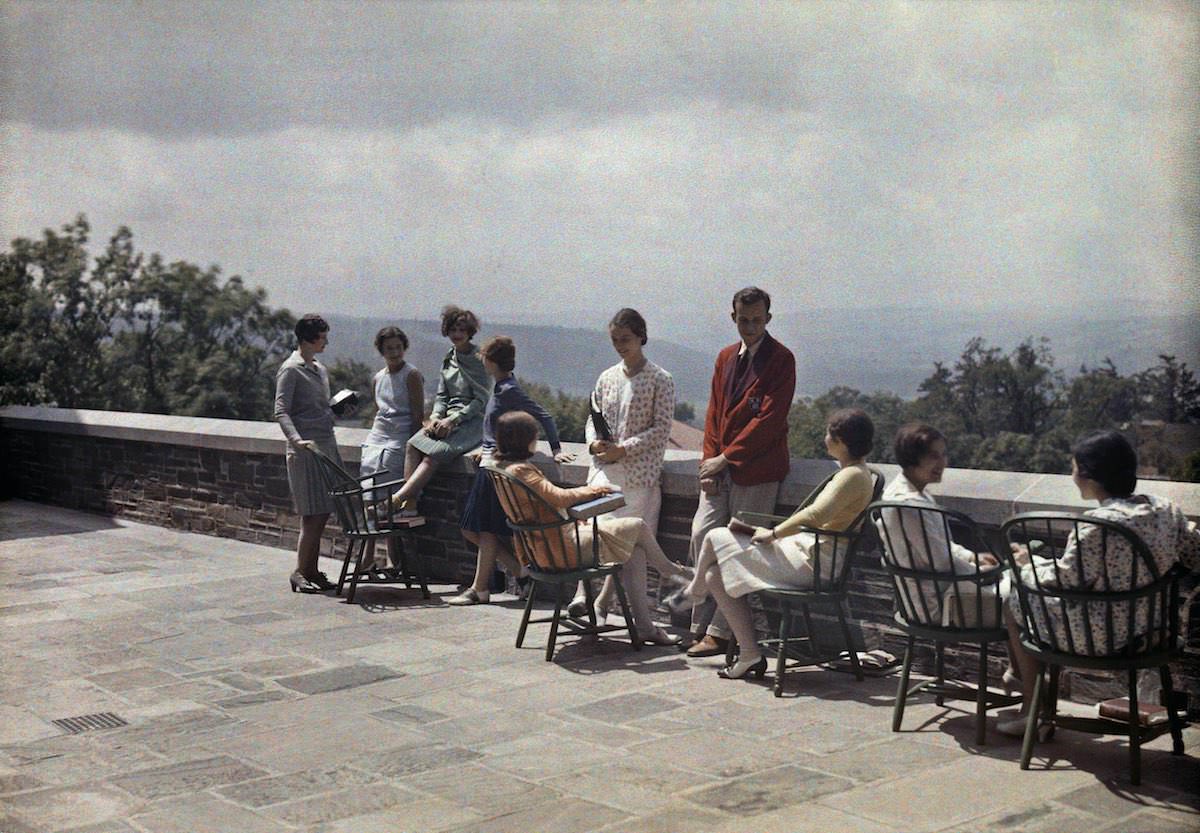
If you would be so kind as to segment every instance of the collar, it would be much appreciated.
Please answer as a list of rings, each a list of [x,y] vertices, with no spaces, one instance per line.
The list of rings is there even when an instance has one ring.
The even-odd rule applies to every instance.
[[[768,332],[764,332],[763,336],[752,346],[748,348],[744,341],[740,342],[740,346],[737,354],[739,358],[748,352],[752,360],[770,337]]]

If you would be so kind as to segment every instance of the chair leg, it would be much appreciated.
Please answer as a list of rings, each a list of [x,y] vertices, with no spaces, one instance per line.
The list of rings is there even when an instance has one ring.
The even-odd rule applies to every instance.
[[[597,627],[597,620],[595,614],[595,593],[590,580],[584,580],[582,583],[585,595],[585,602],[587,610],[587,618],[591,628]]]
[[[980,644],[978,681],[977,690],[976,717],[976,745],[986,745],[986,717],[988,670],[988,643],[984,642]]]
[[[781,603],[781,615],[779,631],[779,640],[778,651],[776,659],[775,678],[773,690],[774,696],[778,698],[782,696],[786,672],[789,647],[790,631],[790,625],[792,617],[792,611],[788,602],[784,599]]]
[[[338,581],[336,591],[336,595],[340,597],[347,578],[350,563],[352,558],[353,548],[353,541],[347,541],[347,549]]]
[[[526,603],[521,621],[520,622],[516,640],[515,647],[519,649],[522,647],[533,608],[536,591],[538,585],[538,581],[531,581]]]
[[[640,651],[642,644],[641,639],[634,624],[627,597],[619,575],[614,573],[614,586],[630,638],[634,649]]]
[[[864,678],[863,670],[852,641],[851,635],[847,621],[847,613],[845,600],[840,600],[837,605],[837,612],[839,623],[846,648],[849,655],[853,671],[857,681],[862,682]]]
[[[892,732],[900,732],[908,689],[914,646],[914,636],[908,635],[901,672],[898,684],[893,716]]]
[[[1061,666],[1048,666],[1049,678],[1049,686],[1048,695],[1043,709],[1043,713],[1047,726],[1042,740],[1048,740],[1054,736],[1061,671]]]
[[[555,607],[551,621],[549,634],[547,642],[545,660],[548,662],[552,661],[560,618],[562,611],[562,598],[561,587],[558,585],[554,585],[555,594],[554,592]]]
[[[1036,738],[1038,718],[1043,691],[1044,677],[1043,671],[1039,670],[1035,679],[1032,703],[1028,704],[1027,721],[1022,746],[1020,764],[1020,769],[1028,770],[1030,764],[1034,742]]]
[[[1172,746],[1172,755],[1182,755],[1184,751],[1184,744],[1182,734],[1182,721],[1177,711],[1173,688],[1173,684],[1169,667],[1165,665],[1160,667],[1160,681],[1164,703],[1168,711],[1168,718],[1173,745]]]
[[[1138,716],[1137,683],[1137,669],[1130,668],[1127,673],[1128,677],[1129,713],[1128,724],[1131,783],[1136,786],[1140,784],[1140,753],[1141,731]]]
[[[935,702],[938,707],[944,706],[944,698],[940,691],[945,682],[944,644],[939,642],[935,646],[936,682],[940,692],[935,696]]]
[[[367,541],[364,539],[358,542],[360,544],[353,572],[350,575],[350,584],[347,596],[347,604],[353,603],[363,566],[363,561],[365,556]]]

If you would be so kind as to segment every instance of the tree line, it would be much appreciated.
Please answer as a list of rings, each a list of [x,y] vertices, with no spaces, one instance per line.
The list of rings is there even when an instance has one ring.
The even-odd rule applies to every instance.
[[[17,238],[0,257],[0,404],[49,404],[65,407],[263,420],[272,418],[274,371],[292,348],[295,319],[287,309],[271,309],[264,289],[247,287],[238,275],[222,279],[221,270],[136,251],[130,229],[121,226],[93,262],[87,253],[90,225],[82,214],[56,232],[47,228],[40,239]],[[1066,470],[1070,444],[1081,432],[1101,428],[1129,429],[1141,420],[1200,424],[1200,384],[1186,364],[1165,353],[1154,367],[1127,376],[1119,373],[1111,359],[1068,376],[1056,366],[1047,339],[1024,341],[1009,353],[973,338],[952,366],[938,361],[913,400],[836,385],[820,396],[798,398],[789,415],[789,449],[798,457],[822,457],[825,416],[838,407],[859,407],[870,413],[878,431],[872,460],[892,461],[891,438],[902,423],[919,419],[936,425],[948,436],[952,465],[972,468],[1062,473]],[[588,412],[587,400],[523,379],[524,388],[556,417],[563,440],[582,441]],[[340,360],[330,368],[331,386],[368,392],[374,368],[353,360]],[[1139,450],[1162,458],[1148,461],[1177,479],[1200,480],[1200,451],[1178,460],[1158,448]],[[688,422],[696,416],[690,403],[678,403],[675,417]],[[367,395],[363,420],[369,419],[374,409]]]

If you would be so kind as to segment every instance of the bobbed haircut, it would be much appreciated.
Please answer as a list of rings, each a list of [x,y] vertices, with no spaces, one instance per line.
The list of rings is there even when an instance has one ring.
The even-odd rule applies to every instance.
[[[461,324],[466,327],[472,338],[478,332],[480,325],[479,320],[475,314],[469,310],[463,309],[453,305],[448,305],[441,311],[441,336],[448,336],[450,329],[456,325]]]
[[[615,328],[620,327],[628,328],[635,336],[639,337],[641,343],[644,347],[648,341],[646,321],[639,312],[631,308],[622,308],[611,319],[608,326],[610,331]]]
[[[1137,484],[1137,453],[1125,435],[1113,430],[1103,430],[1086,435],[1077,441],[1071,452],[1080,475],[1096,482],[1109,494],[1118,497],[1125,497],[1132,494]]]
[[[761,303],[765,304],[766,311],[770,312],[771,300],[770,295],[764,290],[755,286],[748,286],[738,291],[734,294],[732,303],[734,311],[739,303],[745,306],[750,306]]]
[[[922,458],[928,455],[937,441],[945,441],[944,435],[934,427],[925,423],[909,423],[900,427],[897,432],[894,443],[894,453],[897,464],[904,468],[909,468],[919,465]]]
[[[393,326],[385,326],[379,330],[374,339],[374,347],[382,355],[384,342],[390,339],[398,338],[403,345],[403,349],[407,351],[410,345],[408,337],[400,328]]]
[[[874,424],[864,410],[854,408],[836,410],[828,417],[827,428],[831,436],[845,444],[852,455],[857,458],[864,457],[872,450],[874,435]]]
[[[331,330],[328,324],[319,314],[311,313],[303,316],[298,320],[294,328],[294,333],[300,342],[310,343],[315,341],[321,334]]]
[[[501,415],[497,421],[495,437],[497,448],[494,458],[504,461],[520,461],[529,459],[533,454],[529,447],[538,436],[539,425],[533,417],[524,411],[510,411]]]
[[[504,372],[510,372],[514,369],[516,352],[514,343],[511,338],[501,335],[489,339],[481,348],[482,357],[494,363]]]

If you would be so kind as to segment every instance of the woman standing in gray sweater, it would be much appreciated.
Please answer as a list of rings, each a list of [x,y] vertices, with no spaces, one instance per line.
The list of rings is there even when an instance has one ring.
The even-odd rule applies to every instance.
[[[302,317],[294,327],[299,347],[281,365],[276,375],[276,393],[274,415],[287,439],[286,465],[289,484],[295,508],[301,519],[296,568],[290,578],[292,592],[318,593],[335,587],[318,568],[320,541],[329,516],[333,510],[332,500],[324,486],[313,450],[318,450],[335,462],[341,463],[334,435],[334,416],[329,404],[330,392],[327,369],[314,358],[327,346],[329,326],[319,315],[309,314]]]

